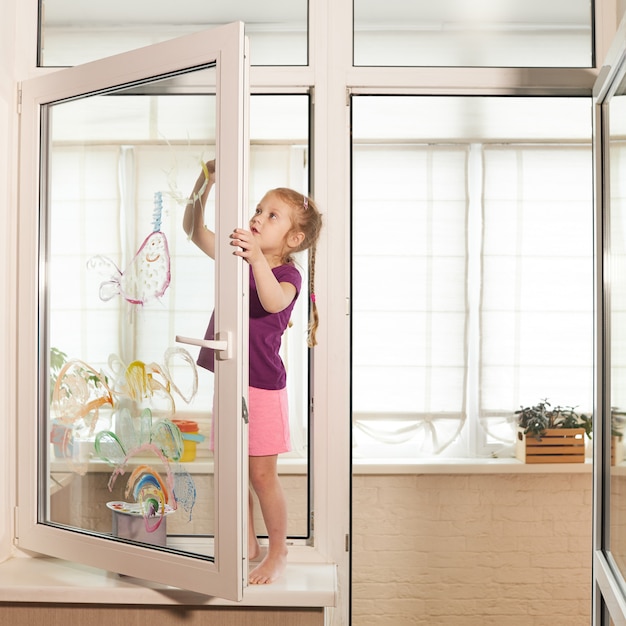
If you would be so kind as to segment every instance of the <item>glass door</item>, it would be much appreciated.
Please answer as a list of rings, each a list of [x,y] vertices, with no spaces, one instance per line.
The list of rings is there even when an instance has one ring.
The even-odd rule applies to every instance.
[[[594,482],[595,490],[594,513],[594,624],[626,624],[626,463],[624,459],[624,439],[626,424],[626,337],[624,330],[626,317],[626,32],[621,28],[614,43],[613,56],[606,61],[605,71],[596,83],[594,109],[595,118],[596,210],[596,309],[597,313],[596,372],[596,403],[594,431]]]
[[[235,600],[241,599],[245,577],[244,530],[246,483],[247,283],[243,260],[232,255],[227,233],[247,222],[247,77],[243,25],[238,23],[30,80],[22,85],[22,125],[20,259],[26,260],[20,278],[20,419],[19,547],[124,574]],[[204,226],[216,233],[215,260],[199,252],[182,229],[183,218],[207,187],[216,184],[204,212]],[[213,312],[215,331],[210,362],[197,365],[199,342],[185,337],[203,337]]]

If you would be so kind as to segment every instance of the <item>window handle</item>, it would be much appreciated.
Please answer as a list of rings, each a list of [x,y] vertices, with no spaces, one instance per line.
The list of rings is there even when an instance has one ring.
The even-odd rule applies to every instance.
[[[249,414],[247,406],[246,398],[242,396],[242,416],[245,424],[249,424]]]
[[[230,331],[216,333],[216,340],[210,340],[186,337],[176,336],[176,342],[208,348],[215,350],[217,360],[223,361],[233,358],[232,349],[232,342],[231,333]]]

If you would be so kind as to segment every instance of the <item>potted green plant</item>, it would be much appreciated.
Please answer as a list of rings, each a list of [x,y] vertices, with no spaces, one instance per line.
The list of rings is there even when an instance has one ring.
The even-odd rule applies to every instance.
[[[546,398],[533,406],[522,407],[516,412],[519,427],[524,428],[524,434],[534,436],[539,442],[548,429],[556,429],[561,428],[566,429],[579,428],[583,428],[586,434],[590,439],[592,430],[592,417],[584,414],[580,414],[576,412],[575,407],[567,406],[557,406],[553,408]]]
[[[573,406],[552,406],[546,398],[532,406],[522,407],[517,412],[518,433],[516,455],[520,459],[527,463],[564,462],[584,462],[585,454],[584,435],[590,438],[592,430],[592,416],[578,413]]]

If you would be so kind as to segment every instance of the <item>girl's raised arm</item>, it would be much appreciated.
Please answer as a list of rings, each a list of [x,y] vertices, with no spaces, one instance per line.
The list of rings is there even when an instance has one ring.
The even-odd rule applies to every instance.
[[[211,160],[204,164],[192,191],[185,209],[183,220],[183,229],[191,240],[194,243],[211,258],[215,258],[215,234],[205,226],[204,217],[204,212],[206,203],[209,193],[215,182],[215,161]]]

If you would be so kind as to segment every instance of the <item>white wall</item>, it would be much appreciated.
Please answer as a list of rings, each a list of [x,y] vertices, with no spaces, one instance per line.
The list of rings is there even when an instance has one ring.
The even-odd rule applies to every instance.
[[[3,470],[0,474],[0,499],[5,505],[0,508],[0,560],[6,559],[11,549],[12,525],[12,506],[5,506],[13,501],[12,494],[14,463],[6,460],[12,458],[14,430],[15,391],[15,349],[14,345],[15,313],[14,270],[16,262],[15,253],[15,224],[17,199],[16,180],[17,167],[15,162],[17,153],[15,60],[16,54],[16,0],[4,0],[0,6],[0,216],[0,457],[4,460]]]

